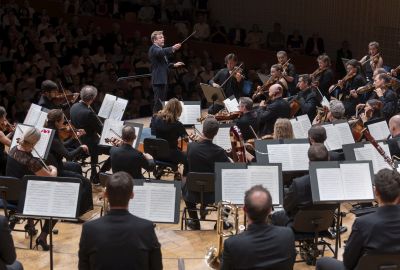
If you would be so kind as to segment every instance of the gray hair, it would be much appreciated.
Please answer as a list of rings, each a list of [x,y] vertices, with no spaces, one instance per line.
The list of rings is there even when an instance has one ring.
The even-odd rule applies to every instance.
[[[32,146],[34,146],[40,139],[41,135],[40,130],[34,127],[29,127],[23,134],[22,142],[20,143],[24,144],[28,144]]]
[[[81,99],[85,102],[88,102],[94,100],[96,97],[98,92],[96,88],[95,87],[90,85],[86,85],[81,89],[80,94]]]
[[[253,106],[253,102],[251,98],[247,97],[241,97],[240,99],[240,103],[243,104],[247,111],[248,109],[248,111],[252,110]]]
[[[332,115],[335,119],[340,119],[344,117],[345,112],[345,108],[342,102],[337,100],[331,100],[329,104],[329,109]]]

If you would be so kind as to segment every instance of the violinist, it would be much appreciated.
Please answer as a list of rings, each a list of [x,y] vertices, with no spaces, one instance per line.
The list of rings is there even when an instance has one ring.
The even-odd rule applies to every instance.
[[[170,151],[170,155],[167,159],[162,161],[167,161],[176,164],[184,164],[183,176],[186,176],[188,167],[186,154],[178,148],[178,138],[186,138],[188,135],[184,126],[179,120],[179,118],[182,112],[182,106],[179,100],[172,98],[167,103],[164,108],[157,113],[152,119],[150,126],[152,135],[154,135],[158,138],[164,139],[168,142]],[[174,175],[177,177],[179,175]]]
[[[295,79],[296,75],[295,66],[291,63],[290,63],[286,52],[284,51],[279,51],[277,52],[277,56],[278,64],[280,64],[281,65],[283,69],[282,76],[286,82],[288,86],[288,90],[290,94],[290,95],[294,95],[296,90]]]
[[[311,122],[315,117],[316,115],[316,108],[319,102],[318,103],[318,98],[316,92],[311,87],[311,78],[308,74],[304,74],[299,76],[297,87],[301,90],[300,91],[297,95],[296,100],[300,105],[299,115],[307,114]]]
[[[71,177],[80,178],[82,185],[81,201],[80,210],[80,215],[82,215],[88,211],[93,209],[92,188],[89,180],[82,175],[82,169],[79,163],[71,161],[76,157],[83,153],[88,153],[88,147],[85,145],[81,145],[77,148],[71,151],[66,148],[66,146],[70,145],[73,139],[63,142],[62,141],[59,136],[59,130],[64,127],[64,115],[61,109],[53,109],[48,112],[47,119],[44,127],[56,130],[55,131],[55,135],[52,141],[48,158],[47,159],[47,163],[53,165],[57,168],[58,175],[64,177]],[[79,130],[76,135],[79,136],[82,134]],[[65,157],[66,161],[62,162]]]
[[[275,123],[274,128],[273,139],[295,139],[292,125],[289,119],[285,118],[278,118],[276,122]]]
[[[381,119],[384,120],[382,116],[382,112],[383,104],[382,102],[376,99],[370,99],[364,104],[358,104],[357,106],[357,110],[359,110],[359,108],[364,107],[364,112],[360,113],[360,117],[364,124],[370,121],[373,121]]]
[[[140,179],[144,178],[142,173],[142,169],[145,169],[147,171],[151,171],[154,166],[153,158],[150,154],[146,153],[142,153],[135,149],[132,145],[136,138],[135,129],[133,126],[125,125],[122,129],[121,137],[122,141],[119,146],[112,146],[110,153],[111,164],[113,173],[117,172],[122,171],[129,173],[134,179]]]
[[[219,129],[219,123],[215,118],[209,117],[204,120],[202,134],[199,134],[200,138],[195,142],[189,143],[188,148],[188,158],[189,172],[193,172],[214,173],[215,162],[231,162],[224,149],[212,142]],[[186,182],[183,184],[182,191],[183,196],[190,218],[194,220],[189,221],[188,226],[193,230],[200,230],[200,224],[195,204],[200,203],[200,193],[191,192],[187,190]],[[206,192],[204,195],[204,202],[206,205],[215,201],[215,196],[213,192]],[[200,210],[201,219],[205,219],[206,213],[205,211]],[[202,209],[206,208],[204,204],[201,208]]]
[[[7,113],[4,107],[0,106],[0,171],[1,175],[5,175],[6,168],[7,156],[5,152],[5,146],[11,147],[11,139],[14,133],[9,131],[8,128],[9,123],[8,122],[6,118],[7,114]],[[6,136],[5,133],[6,132],[9,132]]]
[[[318,69],[311,74],[311,77],[313,85],[319,88],[321,92],[325,97],[329,98],[329,86],[331,86],[334,82],[334,74],[331,68],[331,61],[328,55],[324,54],[318,56],[317,60],[318,64]]]
[[[275,84],[270,87],[268,92],[269,96],[270,103],[267,105],[265,101],[262,101],[259,106],[258,113],[258,117],[259,135],[262,136],[268,134],[272,134],[275,122],[279,118],[290,118],[290,106],[288,102],[282,98],[283,91],[283,87],[279,84]]]
[[[58,87],[56,83],[50,80],[46,80],[42,82],[41,87],[41,96],[38,102],[38,105],[50,110],[52,109],[56,109],[60,107],[52,101],[52,97],[53,97],[60,94],[59,91]]]
[[[389,84],[390,80],[386,75],[387,74],[379,74],[374,77],[374,83],[375,89],[374,91],[379,100],[383,103],[382,113],[387,122],[392,116],[396,114],[397,110],[397,105],[398,99],[396,94],[392,89],[387,86]]]
[[[253,95],[252,97],[253,101],[257,102],[268,97],[268,92],[272,84],[280,84],[283,92],[282,93],[283,96],[287,96],[286,95],[288,89],[288,85],[287,82],[283,76],[283,67],[279,64],[275,64],[271,66],[270,71],[270,76],[268,80],[264,82],[263,86],[258,86],[256,91]]]
[[[368,48],[368,55],[364,56],[360,61],[363,67],[363,69],[366,75],[367,81],[373,82],[373,72],[378,68],[382,68],[383,66],[383,59],[381,55],[380,54],[379,47],[379,43],[375,41],[373,41],[369,43]]]
[[[258,132],[257,119],[257,111],[253,110],[253,102],[251,98],[247,97],[241,97],[239,101],[239,110],[241,114],[240,118],[237,119],[233,122],[237,125],[241,132],[244,141],[248,141],[247,140],[255,137]],[[250,129],[253,128],[254,132]],[[253,133],[255,132],[256,134]]]
[[[334,123],[341,120],[345,119],[345,108],[342,102],[338,100],[331,100],[329,103],[329,108],[327,108],[326,117],[326,122]],[[314,119],[312,123],[312,125],[320,124],[321,122],[321,116],[317,115]]]
[[[237,100],[241,95],[242,90],[243,86],[243,76],[241,73],[241,71],[236,68],[238,60],[236,54],[231,53],[225,56],[225,61],[226,67],[218,71],[214,78],[209,81],[210,84],[215,87],[222,87],[224,91],[226,97],[230,97],[230,96],[234,95]],[[223,106],[215,103],[213,107],[212,105],[208,110],[208,114],[214,114],[224,108]],[[236,72],[234,71],[239,70]],[[231,73],[234,72],[234,74]]]

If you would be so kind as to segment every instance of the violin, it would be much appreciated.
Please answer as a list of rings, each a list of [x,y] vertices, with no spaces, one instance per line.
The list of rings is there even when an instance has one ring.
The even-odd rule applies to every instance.
[[[301,108],[301,105],[297,98],[297,94],[293,99],[291,99],[289,103],[290,107],[290,118],[293,118],[298,112]]]
[[[288,69],[289,61],[292,59],[288,59],[285,63],[281,64],[282,66],[283,72],[286,73],[287,71],[287,67]]]
[[[341,81],[343,81],[340,83],[345,83],[349,80],[356,76],[357,73],[355,72],[350,72],[348,73],[343,77]],[[333,85],[329,88],[329,94],[331,94],[338,86],[342,86],[340,85],[342,84],[338,83]]]
[[[54,93],[50,93],[49,98],[54,104],[63,104],[67,102],[68,103],[75,103],[77,100],[79,96],[79,93],[73,93],[68,90],[66,90],[66,93],[58,93],[60,92]]]
[[[311,79],[314,81],[318,80],[318,79],[324,71],[328,69],[327,67],[325,68],[318,68],[311,74],[310,75]]]
[[[217,113],[218,114],[212,115],[208,114],[197,119],[198,122],[203,122],[206,118],[210,117],[214,117],[217,121],[222,122],[232,121],[240,117],[242,113],[240,111],[234,112],[228,112],[224,109],[223,109]]]
[[[329,110],[329,108],[325,106],[321,107],[317,107],[317,114],[313,122],[320,124],[326,122],[327,122],[328,119],[327,118]]]
[[[243,139],[242,135],[238,127],[233,125],[230,129],[230,137],[232,149],[231,150],[232,158],[234,162],[247,162],[245,145]]]
[[[77,129],[70,124],[71,123],[67,123],[65,124],[64,124],[60,127],[57,129],[59,138],[63,141],[68,140],[68,139],[73,137],[79,140],[78,136],[81,136],[78,134],[80,134],[85,131],[78,129]]]
[[[113,146],[118,147],[122,145],[123,144],[123,140],[113,137],[109,138],[105,138],[105,142],[108,144],[111,144]]]
[[[16,127],[16,125],[14,124],[9,123],[7,119],[2,123],[0,124],[0,128],[4,131],[10,133],[15,131]]]
[[[361,118],[358,118],[350,120],[348,122],[355,141],[357,142],[361,141],[361,140],[363,137],[364,124]]]
[[[261,97],[265,96],[267,100],[268,98],[268,91],[270,87],[271,86],[279,81],[280,78],[275,78],[277,77],[270,76],[268,80],[264,82],[264,84],[258,88],[255,92],[252,97],[253,101],[259,100],[260,99],[264,99]]]

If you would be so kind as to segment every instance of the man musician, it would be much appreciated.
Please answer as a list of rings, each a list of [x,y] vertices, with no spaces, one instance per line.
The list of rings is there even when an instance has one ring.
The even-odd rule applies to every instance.
[[[373,72],[378,68],[382,68],[383,66],[383,59],[379,51],[379,43],[375,41],[373,41],[369,43],[368,48],[368,55],[364,56],[360,61],[361,64],[365,73],[367,80],[367,81],[372,82],[373,80]]]
[[[241,96],[241,92],[243,87],[243,76],[241,73],[241,69],[236,68],[238,60],[236,54],[231,53],[225,56],[225,61],[226,67],[218,71],[214,78],[209,81],[210,84],[215,87],[222,87],[224,91],[226,97],[230,97],[230,96],[234,95],[237,100]],[[213,104],[208,110],[208,114],[215,114],[219,111],[225,107],[219,104]],[[234,72],[234,74],[231,73]]]
[[[334,85],[334,77],[335,79],[334,73],[331,68],[331,61],[328,55],[324,54],[318,56],[317,60],[318,64],[318,69],[316,70],[311,74],[310,75],[312,80],[313,86],[318,87],[322,94],[327,98],[329,98],[329,88],[333,83]]]
[[[295,99],[299,104],[300,106],[299,115],[307,114],[311,122],[315,117],[316,115],[316,108],[318,104],[318,99],[317,94],[311,86],[311,78],[308,74],[304,74],[299,76],[297,87],[301,90],[300,91],[295,98]]]
[[[280,84],[282,89],[282,95],[285,97],[288,89],[288,84],[286,80],[283,75],[284,70],[283,69],[282,65],[278,64],[275,64],[271,66],[270,71],[270,75],[268,79],[264,82],[262,86],[258,86],[257,89],[253,95],[252,98],[254,102],[258,102],[263,99],[265,99],[272,84]]]
[[[239,118],[234,121],[240,130],[244,141],[247,141],[248,139],[255,138],[258,132],[257,117],[257,111],[253,110],[253,102],[251,98],[247,97],[241,97],[239,101],[239,110],[241,114],[240,118]]]
[[[295,66],[291,63],[289,63],[288,57],[286,52],[284,51],[278,51],[277,54],[277,58],[278,62],[282,67],[283,71],[282,72],[282,76],[285,81],[286,81],[288,90],[290,94],[290,95],[294,95],[296,90],[295,78],[296,76]]]
[[[53,109],[57,109],[60,107],[58,106],[52,102],[51,97],[60,93],[57,91],[59,90],[57,84],[54,82],[50,80],[46,80],[42,82],[41,87],[41,96],[38,102],[38,105],[50,110]]]
[[[185,64],[181,62],[173,63],[169,62],[168,58],[172,56],[174,52],[181,48],[181,44],[177,43],[170,47],[163,48],[164,46],[165,38],[162,31],[154,31],[151,35],[151,40],[153,44],[149,49],[148,54],[151,64],[152,86],[154,93],[154,102],[153,113],[157,113],[162,107],[162,102],[166,101],[168,89],[168,68],[173,67],[179,67]]]
[[[383,107],[381,110],[384,117],[387,121],[394,115],[396,114],[397,108],[397,103],[398,99],[396,93],[388,86],[390,82],[390,80],[386,75],[381,73],[382,74],[377,74],[374,78],[375,93],[380,101],[383,103]]]

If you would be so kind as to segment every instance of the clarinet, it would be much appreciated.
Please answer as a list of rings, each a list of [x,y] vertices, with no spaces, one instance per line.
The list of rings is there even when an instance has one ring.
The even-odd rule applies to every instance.
[[[392,158],[386,154],[382,147],[380,146],[367,129],[368,128],[364,128],[362,131],[362,133],[365,137],[375,148],[378,152],[391,167],[391,168],[396,169],[396,164]]]

